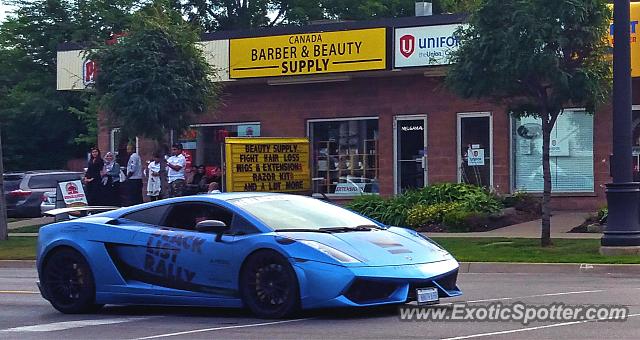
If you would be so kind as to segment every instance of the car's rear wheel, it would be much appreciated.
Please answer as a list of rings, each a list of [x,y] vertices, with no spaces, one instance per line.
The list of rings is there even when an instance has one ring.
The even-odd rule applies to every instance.
[[[45,294],[55,309],[68,314],[88,313],[95,312],[103,306],[95,303],[95,282],[90,268],[84,257],[76,251],[68,248],[56,250],[47,258],[42,271],[42,283]]]
[[[259,317],[268,318],[282,318],[292,315],[299,307],[299,288],[296,275],[288,260],[278,253],[270,250],[260,250],[249,256],[243,266],[240,277],[240,289],[243,301],[250,310]]]

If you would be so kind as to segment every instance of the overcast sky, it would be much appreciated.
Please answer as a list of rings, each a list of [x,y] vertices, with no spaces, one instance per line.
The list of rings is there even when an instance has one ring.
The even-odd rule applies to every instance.
[[[1,0],[0,1],[0,22],[4,21],[5,17],[9,14],[6,12],[10,11],[10,7],[4,4],[5,3]]]

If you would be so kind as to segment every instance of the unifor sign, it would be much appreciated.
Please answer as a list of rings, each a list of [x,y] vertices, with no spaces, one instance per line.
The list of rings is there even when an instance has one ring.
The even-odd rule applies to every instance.
[[[230,39],[230,78],[239,78],[290,76],[343,72],[386,69],[386,28],[381,28],[366,29],[332,32],[310,33],[236,39]]]
[[[426,26],[405,28],[396,28],[394,34],[394,67],[398,68],[407,67],[444,65],[450,64],[449,54],[459,46],[459,40],[454,34],[457,28],[461,26],[460,24],[451,24],[449,25]]]
[[[225,162],[226,168],[225,177],[226,191],[239,192],[247,191],[272,192],[310,192],[311,188],[309,158],[309,141],[305,138],[256,138],[226,137],[225,142]]]

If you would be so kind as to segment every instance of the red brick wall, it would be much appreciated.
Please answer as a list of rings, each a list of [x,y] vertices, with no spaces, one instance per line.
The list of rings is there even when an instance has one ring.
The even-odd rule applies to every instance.
[[[456,163],[456,113],[487,111],[494,112],[494,183],[501,192],[509,191],[508,150],[508,135],[504,133],[508,126],[508,119],[503,109],[497,109],[492,105],[483,102],[461,100],[442,88],[441,78],[427,78],[420,76],[355,79],[348,82],[271,86],[263,84],[227,86],[221,107],[215,116],[200,117],[199,122],[222,122],[261,121],[261,132],[263,136],[306,136],[306,120],[318,118],[340,118],[362,116],[379,116],[379,159],[381,171],[379,178],[382,193],[386,195],[393,193],[393,120],[394,115],[428,114],[428,178],[430,183],[457,180]]]
[[[214,113],[199,117],[197,123],[228,123],[252,121],[261,121],[261,136],[305,137],[307,133],[307,120],[319,118],[340,118],[364,116],[379,116],[379,140],[380,188],[383,195],[393,194],[393,116],[406,114],[428,114],[428,178],[430,183],[457,180],[456,158],[457,130],[457,112],[493,112],[493,126],[494,186],[499,192],[506,193],[510,191],[510,180],[509,119],[505,109],[486,102],[460,99],[445,89],[442,84],[442,78],[427,78],[421,75],[406,76],[354,79],[347,82],[271,86],[264,84],[227,84],[218,110]],[[607,106],[600,109],[594,119],[594,159],[595,195],[580,197],[554,197],[552,201],[555,209],[577,209],[592,210],[605,204],[604,184],[609,182],[608,157],[611,150],[611,108]],[[109,135],[105,128],[100,128],[99,145],[104,150],[108,149]],[[142,142],[140,150],[144,160],[148,159],[155,145],[149,142]],[[634,102],[640,104],[640,79],[635,79]]]

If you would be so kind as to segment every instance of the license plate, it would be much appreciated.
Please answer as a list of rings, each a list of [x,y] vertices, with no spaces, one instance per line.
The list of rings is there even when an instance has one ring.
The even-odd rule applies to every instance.
[[[416,290],[417,302],[419,304],[434,304],[439,302],[438,292],[436,288],[417,288]]]

